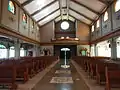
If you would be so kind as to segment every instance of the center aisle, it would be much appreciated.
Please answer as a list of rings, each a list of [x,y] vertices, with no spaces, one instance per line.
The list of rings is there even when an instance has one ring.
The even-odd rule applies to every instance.
[[[57,65],[51,69],[39,82],[35,87],[33,90],[89,90],[87,86],[82,79],[72,64],[70,64],[70,68],[66,69],[65,69],[61,67],[61,63],[57,63],[59,64],[55,64]]]

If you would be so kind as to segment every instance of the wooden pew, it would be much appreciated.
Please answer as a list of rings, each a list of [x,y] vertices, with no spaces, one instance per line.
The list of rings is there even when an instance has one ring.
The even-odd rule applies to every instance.
[[[106,85],[105,89],[107,90],[111,90],[111,87],[120,87],[120,67],[107,67],[106,65],[105,71],[106,81]]]
[[[8,59],[4,61],[3,60],[1,64],[0,62],[0,72],[5,72],[1,74],[0,75],[0,84],[2,85],[6,85],[10,86],[11,89],[16,88],[17,88],[17,84],[16,86],[15,81],[20,80],[24,81],[25,84],[26,80],[27,82],[29,78],[32,73],[37,74],[41,69],[42,67],[42,70],[47,67],[55,61],[57,60],[57,57],[53,56],[47,56],[49,57],[44,56],[46,57],[24,57],[17,59],[13,59],[15,58]]]
[[[7,65],[9,66],[4,65],[0,65],[0,73],[1,71],[0,76],[0,85],[7,85],[8,86],[10,90],[16,90],[17,86],[16,82],[15,84],[16,78],[16,67],[15,66]]]

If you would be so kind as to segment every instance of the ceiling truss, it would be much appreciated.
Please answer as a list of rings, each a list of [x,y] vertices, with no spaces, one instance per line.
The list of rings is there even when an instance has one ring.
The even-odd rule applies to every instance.
[[[63,16],[63,11],[61,10],[65,10],[68,12],[66,14],[68,20],[69,18],[69,16],[78,20],[76,17],[73,16],[75,15],[71,15],[69,14],[69,10],[72,10],[73,11],[81,16],[82,16],[87,19],[93,22],[97,21],[95,20],[97,19],[90,18],[88,13],[88,15],[85,15],[81,13],[81,12],[76,10],[69,6],[70,4],[70,2],[72,2],[78,5],[83,7],[84,8],[88,10],[96,15],[96,17],[99,17],[100,16],[102,12],[100,11],[93,10],[91,7],[89,7],[86,5],[82,3],[77,0],[65,0],[66,2],[66,7],[63,7],[61,3],[62,0],[53,0],[53,1],[42,7],[31,14],[28,14],[32,17],[37,14],[40,13],[40,12],[48,7],[49,7],[54,4],[54,3],[59,2],[59,8],[46,15],[42,18],[40,20],[36,21],[37,23],[43,20],[48,17],[52,14],[58,11],[59,9],[60,11],[60,15],[58,15],[58,17],[61,16],[61,20]],[[105,7],[104,7],[105,9],[108,5],[109,7],[110,2],[114,0],[105,0],[107,1],[103,0],[97,0],[100,2],[105,5],[107,6]],[[21,3],[19,4],[23,7],[22,8],[34,1],[38,1],[36,0],[27,0],[23,3]],[[88,24],[80,20],[78,21],[80,21],[88,25]],[[25,9],[25,11],[29,13],[29,11],[26,11]],[[56,16],[54,19],[57,18]],[[18,0],[17,0],[18,2],[20,1]]]

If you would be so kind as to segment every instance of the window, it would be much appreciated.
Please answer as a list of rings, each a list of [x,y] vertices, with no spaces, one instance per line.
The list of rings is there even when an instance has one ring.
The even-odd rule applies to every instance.
[[[20,48],[20,57],[24,57],[25,56],[25,52],[24,48]]]
[[[69,28],[69,23],[67,21],[63,21],[61,24],[61,29],[66,30]]]
[[[8,11],[9,11],[14,14],[15,14],[15,7],[14,3],[10,0],[8,2]]]
[[[117,0],[115,4],[115,12],[119,11],[120,9],[120,0]]]
[[[11,46],[13,47],[10,47],[9,54],[10,59],[11,57],[15,57],[15,47]]]
[[[104,21],[107,21],[108,19],[108,12],[106,11],[104,15]]]
[[[27,22],[27,15],[24,13],[23,13],[22,17],[22,21],[25,25]]]
[[[117,44],[117,48],[116,46],[117,52],[117,58],[120,58],[120,36],[119,38],[117,38],[116,42]]]
[[[98,19],[97,24],[97,29],[100,25],[100,21]]]
[[[0,45],[0,58],[7,58],[7,50],[5,46],[1,44]]]
[[[91,47],[91,56],[95,56],[95,48],[93,44]]]
[[[92,32],[94,32],[94,24],[92,27]]]
[[[102,41],[104,42],[101,42],[97,44],[97,46],[96,50],[97,48],[96,52],[98,56],[100,56],[111,57],[111,53],[110,42],[106,41]]]

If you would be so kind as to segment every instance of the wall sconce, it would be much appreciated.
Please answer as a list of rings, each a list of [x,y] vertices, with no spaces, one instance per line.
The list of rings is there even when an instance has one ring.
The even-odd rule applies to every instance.
[[[64,39],[64,37],[61,37],[61,39]]]
[[[80,40],[77,38],[75,38],[75,40]]]
[[[66,38],[67,39],[69,39],[68,35]]]

